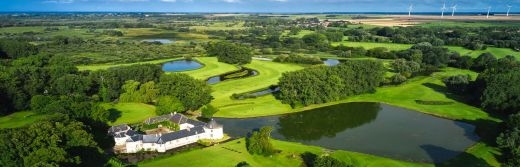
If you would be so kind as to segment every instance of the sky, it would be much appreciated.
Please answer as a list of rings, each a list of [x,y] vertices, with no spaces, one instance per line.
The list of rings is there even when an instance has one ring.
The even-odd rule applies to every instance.
[[[413,7],[413,12],[439,12],[444,2],[448,9],[451,10],[450,7],[457,4],[457,12],[486,12],[488,7],[491,6],[491,12],[506,12],[508,5],[512,6],[511,12],[520,12],[520,0],[0,0],[0,12],[25,12],[36,11],[40,12],[73,11],[96,12],[96,11],[109,12],[210,12],[280,12],[289,12],[293,13],[302,12],[407,12],[411,3]]]

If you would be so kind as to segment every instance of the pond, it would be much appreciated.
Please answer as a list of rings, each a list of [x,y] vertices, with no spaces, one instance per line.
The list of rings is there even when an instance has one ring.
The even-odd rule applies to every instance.
[[[173,40],[167,39],[145,39],[147,40],[142,40],[142,42],[158,42],[162,44],[169,44],[174,42]]]
[[[348,103],[325,107],[297,113],[275,116],[241,119],[217,118],[218,122],[224,125],[224,132],[234,137],[242,137],[252,130],[265,126],[273,126],[272,138],[335,149],[353,151],[408,161],[416,162],[437,163],[453,158],[480,139],[474,132],[475,126],[470,124],[436,117],[418,112],[379,103],[361,102],[363,103]]]
[[[274,85],[267,88],[253,92],[241,94],[236,95],[234,98],[240,100],[250,98],[254,98],[265,95],[275,93],[280,91],[280,87]]]
[[[240,70],[236,71],[234,71],[220,75],[214,76],[207,79],[207,83],[210,84],[215,84],[226,80],[233,79],[244,78],[258,75],[258,72],[254,70],[247,68],[241,68]]]
[[[162,69],[166,72],[177,72],[191,70],[198,69],[204,66],[200,63],[196,61],[184,60],[177,60],[175,61],[174,61],[163,64]]]
[[[325,65],[330,66],[335,66],[339,64],[341,62],[339,60],[335,59],[327,59],[323,61]]]

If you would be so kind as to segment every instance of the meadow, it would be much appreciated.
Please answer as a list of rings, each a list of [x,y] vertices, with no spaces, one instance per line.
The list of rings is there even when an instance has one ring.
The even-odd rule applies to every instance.
[[[40,114],[29,111],[24,111],[22,112],[17,112],[6,116],[0,117],[0,129],[15,128],[22,127],[30,124],[41,119],[48,117],[48,115]]]

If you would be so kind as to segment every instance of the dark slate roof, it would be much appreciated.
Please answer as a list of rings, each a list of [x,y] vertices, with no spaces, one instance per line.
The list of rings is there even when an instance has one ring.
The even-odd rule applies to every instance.
[[[137,135],[138,133],[136,131],[132,130],[128,130],[126,133],[126,135],[131,136]]]
[[[143,139],[142,137],[143,143],[156,143],[159,139],[160,136],[156,134],[152,134],[154,135],[143,135]]]
[[[211,121],[205,125],[205,127],[211,129],[220,128],[223,126],[219,124],[213,119],[211,119]]]
[[[187,122],[187,120],[190,120],[188,118],[180,114],[174,114],[170,119],[170,121],[175,122],[173,123],[179,124],[179,125]]]
[[[126,140],[128,142],[134,142],[138,141],[143,140],[143,135],[138,134],[138,135],[133,136]]]
[[[182,138],[199,134],[204,133],[204,130],[202,126],[197,126],[195,127],[190,129],[186,129],[170,133],[164,134],[163,134],[157,142],[159,144],[163,144],[167,142]]]
[[[109,128],[108,133],[110,134],[114,134],[118,132],[125,131],[131,128],[129,126],[125,124],[120,124],[122,125],[113,126]]]
[[[207,124],[205,123],[200,121],[189,119],[187,121],[188,124],[191,124],[196,127],[197,126],[203,126]]]

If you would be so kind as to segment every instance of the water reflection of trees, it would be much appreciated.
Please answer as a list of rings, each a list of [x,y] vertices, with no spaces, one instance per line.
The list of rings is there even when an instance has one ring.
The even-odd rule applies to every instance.
[[[292,140],[303,140],[305,141],[318,140],[324,137],[335,137],[336,134],[350,128],[354,128],[373,121],[377,116],[378,113],[381,108],[379,103],[348,103],[344,104],[340,104],[316,109],[309,111],[286,115],[279,118],[278,126],[279,126],[278,132],[287,139]]]

